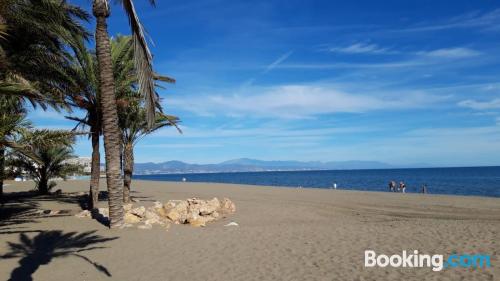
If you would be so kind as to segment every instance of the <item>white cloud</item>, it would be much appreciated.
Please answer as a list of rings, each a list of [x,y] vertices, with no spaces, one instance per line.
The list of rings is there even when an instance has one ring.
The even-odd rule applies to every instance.
[[[459,106],[471,108],[477,110],[483,110],[500,109],[500,99],[492,99],[494,100],[486,101],[466,100],[462,101],[458,103]]]
[[[328,51],[333,52],[339,53],[356,54],[385,54],[391,52],[386,48],[382,48],[375,44],[361,43],[356,43],[349,46],[343,47],[333,47],[328,49]]]
[[[430,51],[423,51],[416,53],[419,55],[431,57],[442,58],[463,58],[474,57],[480,55],[480,52],[467,48],[458,47],[456,48],[448,48],[438,49]]]
[[[253,88],[244,94],[232,95],[209,95],[181,98],[171,98],[168,105],[201,115],[213,115],[267,117],[296,118],[310,118],[321,114],[340,113],[359,113],[380,110],[398,110],[428,106],[444,99],[444,98],[427,94],[422,92],[388,93],[353,94],[339,90],[334,86],[328,85],[319,86],[301,85],[288,85],[263,89]]]

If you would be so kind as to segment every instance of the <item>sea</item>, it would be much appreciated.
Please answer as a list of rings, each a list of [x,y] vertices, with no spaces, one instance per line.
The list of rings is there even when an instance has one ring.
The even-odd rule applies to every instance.
[[[422,191],[422,185],[427,185],[427,193],[434,194],[466,195],[477,196],[500,197],[500,166],[493,167],[432,168],[398,169],[337,170],[305,171],[285,171],[251,172],[211,173],[169,174],[141,175],[134,175],[135,179],[178,182],[184,179],[189,182],[200,182],[225,183],[270,186],[277,186],[295,188],[311,188],[332,189],[336,182],[337,189],[350,190],[375,191],[389,191],[388,183],[393,180],[398,184],[401,180],[407,185],[406,193],[418,193]]]

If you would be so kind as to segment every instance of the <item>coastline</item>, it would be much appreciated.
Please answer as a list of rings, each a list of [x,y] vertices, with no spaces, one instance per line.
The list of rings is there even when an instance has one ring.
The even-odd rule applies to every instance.
[[[41,264],[33,275],[34,280],[284,280],[457,280],[494,280],[499,277],[498,266],[500,248],[496,241],[500,232],[500,199],[491,197],[409,194],[358,191],[279,187],[187,182],[181,183],[134,180],[132,188],[134,197],[140,200],[139,204],[150,205],[156,200],[163,202],[173,199],[227,197],[235,202],[237,210],[234,215],[203,228],[197,228],[184,225],[172,225],[168,231],[157,226],[150,230],[130,229],[111,231],[96,221],[79,219],[73,216],[42,217],[24,220],[13,225],[3,223],[0,227],[0,251],[2,255],[10,252],[9,243],[21,243],[21,234],[33,240],[41,234],[53,231],[83,233],[89,231],[106,238],[117,238],[98,245],[104,248],[81,252],[85,258],[105,268],[111,277],[79,257],[55,258],[48,264]],[[492,255],[492,268],[472,270],[460,269],[448,269],[437,273],[428,268],[364,268],[363,263],[363,252],[368,249],[387,254],[399,253],[405,249],[438,254],[463,253],[487,253]],[[36,208],[80,210],[77,202],[66,200],[32,200],[26,203],[38,202]],[[57,183],[64,193],[77,193],[88,190],[88,182],[77,180]],[[0,264],[0,279],[7,280],[11,272],[20,266],[21,257],[5,259]],[[5,193],[28,190],[33,183],[9,183]],[[240,225],[236,227],[223,226],[234,221]],[[106,207],[107,201],[100,201],[101,207]],[[101,180],[101,191],[106,187]]]

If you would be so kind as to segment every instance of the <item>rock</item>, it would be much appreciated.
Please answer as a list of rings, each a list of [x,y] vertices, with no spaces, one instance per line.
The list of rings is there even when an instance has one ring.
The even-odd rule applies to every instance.
[[[223,198],[220,204],[220,209],[219,211],[223,214],[231,214],[235,212],[236,211],[236,207],[234,203],[229,199],[227,198]]]
[[[125,213],[124,218],[124,222],[128,224],[130,224],[139,223],[141,220],[141,218],[133,214],[129,213]]]
[[[80,212],[75,215],[75,217],[81,218],[90,217],[91,217],[91,212],[88,210],[84,210]]]
[[[141,206],[130,210],[130,213],[141,218],[144,218],[145,217],[146,209],[144,206]]]
[[[50,210],[49,214],[47,215],[52,216],[60,214],[61,211],[59,210]]]
[[[131,201],[134,202],[140,202],[140,200],[135,198],[131,198]]]
[[[205,201],[203,205],[200,208],[200,215],[210,215],[215,212],[219,209],[221,205],[220,201],[216,198],[214,198],[211,200]]]
[[[225,225],[226,226],[239,226],[239,224],[235,222],[231,222]]]
[[[123,208],[125,212],[129,212],[132,208],[133,204],[131,203],[127,203],[129,204],[125,204],[124,203]]]
[[[193,216],[188,218],[187,223],[191,225],[196,227],[200,226],[204,226],[209,222],[215,221],[216,219],[215,217],[211,216]]]
[[[62,190],[61,189],[57,189],[54,193],[55,196],[60,196],[62,194]]]
[[[143,217],[147,220],[144,222],[147,222],[151,224],[163,224],[163,221],[160,220],[160,216],[157,214],[151,209],[150,210],[146,210],[145,215],[145,217]]]
[[[203,218],[199,217],[195,219],[192,219],[188,220],[188,222],[191,226],[198,227],[202,227],[206,226],[206,222]]]
[[[183,223],[187,220],[188,210],[188,202],[186,201],[180,201],[176,200],[178,201],[171,201],[167,202],[164,206],[166,217],[173,221],[174,223],[178,224]]]
[[[165,209],[163,207],[161,208],[156,208],[155,211],[161,218],[169,219],[167,217],[167,213]]]
[[[109,217],[109,208],[98,208],[98,214],[104,217]]]

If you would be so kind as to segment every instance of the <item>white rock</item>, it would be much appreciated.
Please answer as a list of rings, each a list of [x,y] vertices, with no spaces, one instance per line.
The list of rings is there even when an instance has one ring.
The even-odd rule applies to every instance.
[[[91,212],[88,210],[84,210],[80,212],[75,215],[75,217],[81,218],[90,217],[91,217]]]
[[[129,212],[132,208],[132,203],[127,203],[129,204],[125,204],[124,203],[123,208],[125,212]]]
[[[145,217],[146,209],[144,206],[141,206],[130,210],[130,213],[139,217],[143,218]]]
[[[109,217],[109,208],[98,208],[98,213],[104,217]]]
[[[225,225],[226,226],[239,226],[239,224],[235,222],[231,222]]]

